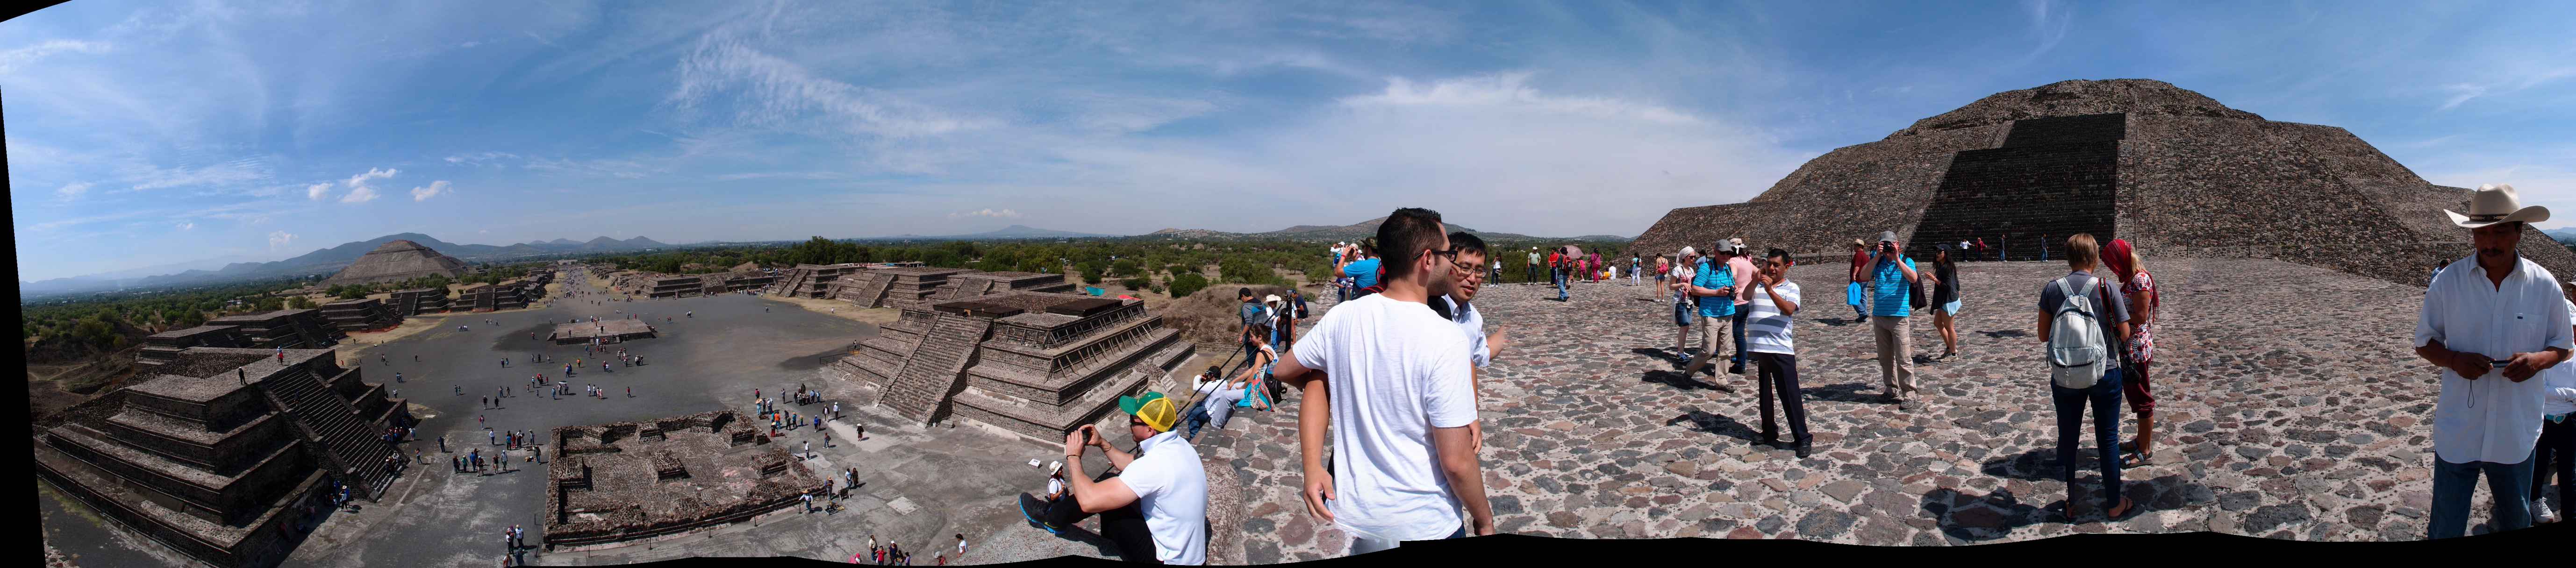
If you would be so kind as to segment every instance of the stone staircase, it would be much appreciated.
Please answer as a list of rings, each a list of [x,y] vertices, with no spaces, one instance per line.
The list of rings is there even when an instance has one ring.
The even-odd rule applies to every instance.
[[[354,488],[353,496],[374,499],[392,482],[392,475],[384,466],[387,457],[395,455],[395,449],[378,438],[383,428],[349,400],[330,390],[307,369],[299,368],[257,383],[277,405],[286,409],[301,433],[300,437],[329,470]]]
[[[2125,132],[2124,113],[2018,120],[2001,148],[1958,151],[1926,211],[1907,242],[1909,256],[1928,260],[1938,243],[1955,243],[1980,237],[2006,255],[2005,260],[2041,260],[2044,245],[2049,259],[2062,259],[2064,238],[2076,233],[2090,233],[2103,243],[2115,237],[2119,143]]]
[[[943,313],[937,316],[917,346],[880,397],[880,401],[905,417],[926,422],[934,420],[952,392],[956,391],[974,350],[991,328],[991,320]]]
[[[994,279],[972,278],[961,279],[953,278],[950,280],[953,288],[948,299],[953,300],[970,299],[990,294],[997,283]]]
[[[866,279],[859,289],[856,296],[844,298],[863,308],[877,306],[889,288],[894,277],[890,274],[868,273],[861,276]]]
[[[802,289],[803,285],[813,277],[812,270],[794,269],[789,277],[780,279],[774,283],[771,288],[772,295],[787,296],[796,296]]]

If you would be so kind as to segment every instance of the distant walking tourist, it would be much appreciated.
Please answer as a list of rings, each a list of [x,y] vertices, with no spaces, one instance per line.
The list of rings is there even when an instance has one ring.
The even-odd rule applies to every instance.
[[[2549,212],[2542,206],[2521,206],[2512,186],[2488,184],[2471,193],[2467,215],[2444,210],[2454,224],[2470,230],[2474,255],[2448,264],[2428,288],[2414,338],[2417,356],[2444,369],[2433,417],[2434,473],[2428,539],[2464,536],[2476,479],[2486,475],[2494,499],[2492,526],[2498,530],[2525,528],[2533,520],[2526,500],[2519,498],[2533,484],[2533,451],[2543,430],[2546,382],[2529,380],[2568,358],[2575,330],[2551,272],[2515,252],[2525,225],[2549,219]]]
[[[1793,318],[1800,307],[1800,288],[1786,277],[1792,262],[1788,252],[1775,248],[1769,250],[1752,285],[1752,301],[1748,306],[1749,315],[1744,324],[1752,360],[1757,370],[1757,395],[1762,415],[1759,431],[1764,444],[1776,448],[1791,448],[1799,458],[1807,458],[1812,450],[1812,436],[1807,425],[1802,390],[1798,381],[1796,353],[1793,337]],[[1781,443],[1773,416],[1775,400],[1786,420],[1792,437],[1788,444]]]
[[[1933,324],[1944,343],[1943,358],[1956,356],[1958,340],[1955,323],[1955,318],[1960,304],[1959,285],[1957,278],[1958,255],[1944,244],[1936,253],[1930,282],[1933,294],[1930,305],[1934,310]]]
[[[1542,266],[1542,259],[1537,247],[1533,246],[1530,253],[1528,253],[1528,263],[1525,267],[1526,284],[1534,284],[1540,282],[1539,273]]]
[[[1427,300],[1451,292],[1455,255],[1437,212],[1415,208],[1397,209],[1378,227],[1376,241],[1389,254],[1387,291],[1331,309],[1275,374],[1304,390],[1302,411],[1320,415],[1299,421],[1299,450],[1307,511],[1351,534],[1350,555],[1392,548],[1404,541],[1448,538],[1495,533],[1496,528],[1470,426],[1477,414],[1468,342],[1456,325],[1425,309]],[[1325,469],[1323,451],[1328,434],[1336,451],[1332,472]],[[1337,428],[1328,417],[1341,418]]]
[[[2051,370],[2051,395],[2057,414],[2059,476],[2068,486],[2070,504],[2074,499],[2074,483],[2083,413],[2089,403],[2093,416],[2107,519],[2118,520],[2137,510],[2133,501],[2122,495],[2120,455],[2117,451],[2119,432],[2118,408],[2121,395],[2120,340],[2126,334],[2128,314],[2118,287],[2090,274],[2097,266],[2098,250],[2091,234],[2079,234],[2068,238],[2066,260],[2072,272],[2043,286],[2039,294],[2037,331]]]
[[[1119,397],[1119,408],[1129,415],[1127,433],[1136,444],[1138,455],[1116,450],[1097,427],[1086,424],[1068,434],[1063,445],[1069,498],[1056,501],[1044,514],[1045,525],[1058,531],[1094,514],[1101,515],[1101,535],[1116,545],[1123,560],[1193,565],[1205,564],[1208,533],[1206,529],[1208,482],[1198,451],[1172,429],[1179,419],[1176,402],[1150,390],[1139,397]],[[1118,473],[1096,480],[1082,473],[1082,455],[1096,447]]]
[[[1655,283],[1654,289],[1655,293],[1655,299],[1660,300],[1665,297],[1666,286],[1668,275],[1673,267],[1668,257],[1659,255],[1655,262],[1655,271],[1654,275]]]
[[[2102,250],[2102,264],[2120,285],[2121,296],[2125,299],[2130,323],[2125,346],[2127,359],[2122,376],[2123,395],[2137,420],[2138,432],[2134,440],[2121,445],[2124,469],[2142,466],[2154,461],[2153,445],[2156,434],[2154,417],[2155,403],[2150,380],[2150,368],[2153,357],[2153,328],[2160,301],[2152,276],[2143,266],[2142,258],[2125,239],[2115,239]]]
[[[1902,246],[1892,230],[1880,233],[1876,252],[1870,256],[1863,270],[1854,273],[1855,280],[1866,278],[1870,283],[1869,297],[1872,304],[1868,320],[1871,325],[1886,391],[1883,398],[1905,404],[1918,390],[1912,361],[1910,315],[1913,283],[1921,277],[1912,260],[1902,257]]]

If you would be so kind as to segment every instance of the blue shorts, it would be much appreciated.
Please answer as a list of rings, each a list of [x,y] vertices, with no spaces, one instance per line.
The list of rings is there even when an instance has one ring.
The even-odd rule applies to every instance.
[[[1944,315],[1955,316],[1958,314],[1961,304],[1960,300],[1955,299],[1939,307],[1938,311]]]
[[[1694,310],[1687,303],[1674,303],[1673,314],[1674,320],[1679,327],[1690,327]]]

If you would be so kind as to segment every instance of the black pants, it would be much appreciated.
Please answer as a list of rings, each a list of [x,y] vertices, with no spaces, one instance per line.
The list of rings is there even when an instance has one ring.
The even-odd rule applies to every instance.
[[[2544,421],[2542,432],[2533,455],[2533,481],[2531,485],[2531,499],[2539,500],[2545,486],[2542,480],[2551,473],[2555,473],[2559,491],[2558,512],[2561,517],[2567,517],[2570,508],[2569,501],[2576,500],[2576,417],[2562,422],[2553,423]]]
[[[1096,514],[1101,518],[1101,535],[1117,546],[1122,560],[1133,562],[1160,563],[1156,556],[1156,547],[1139,502]],[[1069,527],[1094,514],[1083,512],[1075,497],[1069,494],[1050,504],[1042,518],[1047,524],[1057,527]],[[1106,473],[1095,478],[1094,483],[1116,477],[1116,473]]]
[[[1758,399],[1761,412],[1760,432],[1764,441],[1777,440],[1778,429],[1774,419],[1775,395],[1792,433],[1792,443],[1803,446],[1810,444],[1812,440],[1803,406],[1803,394],[1797,378],[1796,356],[1788,354],[1755,352],[1748,354],[1757,368]]]

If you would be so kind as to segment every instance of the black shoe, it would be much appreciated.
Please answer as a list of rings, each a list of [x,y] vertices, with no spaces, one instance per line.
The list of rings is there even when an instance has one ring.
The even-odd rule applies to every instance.
[[[1810,456],[1812,449],[1812,442],[1802,442],[1795,445],[1795,455],[1799,458],[1804,459]]]
[[[1733,364],[1728,368],[1727,373],[1733,375],[1740,375],[1744,373],[1744,369],[1743,365],[1739,363],[1740,364]]]

